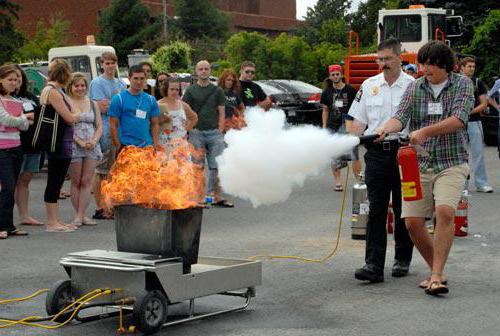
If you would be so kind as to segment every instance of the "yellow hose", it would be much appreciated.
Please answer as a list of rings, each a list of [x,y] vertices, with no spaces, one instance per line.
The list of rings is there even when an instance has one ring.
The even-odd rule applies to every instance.
[[[45,292],[49,291],[49,289],[45,288],[46,289],[41,289],[34,293],[26,297],[20,298],[8,299],[0,300],[0,306],[1,304],[14,303],[28,300],[37,296]]]
[[[13,326],[19,324],[33,327],[37,327],[47,329],[56,329],[61,327],[67,324],[75,317],[78,312],[84,305],[101,296],[109,295],[118,291],[121,291],[121,289],[117,289],[113,290],[109,289],[101,290],[103,289],[97,289],[89,293],[88,293],[77,300],[57,314],[49,322],[54,322],[57,318],[72,307],[78,304],[78,305],[68,319],[61,323],[54,325],[45,325],[40,323],[28,322],[31,320],[42,318],[38,316],[31,316],[24,318],[20,320],[16,320],[0,319],[0,322],[7,323],[0,326],[0,328],[5,328]]]
[[[332,250],[329,254],[324,257],[320,259],[307,258],[299,256],[289,255],[268,255],[264,254],[254,256],[247,258],[251,260],[266,259],[270,260],[277,259],[287,259],[300,261],[312,263],[320,263],[324,262],[333,257],[336,253],[338,249],[340,241],[343,219],[345,204],[349,172],[349,165],[348,163],[347,168],[342,200],[339,222],[336,235],[336,241],[334,246]]]

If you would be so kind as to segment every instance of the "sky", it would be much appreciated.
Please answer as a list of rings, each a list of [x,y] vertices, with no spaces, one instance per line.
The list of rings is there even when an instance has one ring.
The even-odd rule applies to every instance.
[[[312,7],[316,4],[317,0],[296,0],[297,12],[297,19],[301,20],[305,15],[307,11],[307,7]],[[351,11],[356,9],[358,5],[362,0],[352,0]]]

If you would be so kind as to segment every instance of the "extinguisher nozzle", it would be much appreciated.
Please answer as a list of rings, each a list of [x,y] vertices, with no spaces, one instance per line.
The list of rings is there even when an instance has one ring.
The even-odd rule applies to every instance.
[[[360,144],[364,144],[367,143],[372,142],[380,137],[379,136],[378,134],[373,134],[371,135],[367,135],[361,136],[359,137],[360,143]]]

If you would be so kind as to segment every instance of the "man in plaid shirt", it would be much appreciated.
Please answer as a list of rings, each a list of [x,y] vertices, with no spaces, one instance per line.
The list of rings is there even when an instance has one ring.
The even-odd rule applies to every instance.
[[[417,58],[422,67],[425,75],[409,85],[403,96],[396,115],[376,131],[380,136],[378,141],[382,140],[386,134],[400,131],[404,125],[409,125],[411,145],[420,145],[423,149],[418,155],[418,159],[423,195],[423,199],[416,201],[403,201],[402,213],[413,242],[430,268],[431,276],[418,284],[429,294],[434,295],[448,293],[447,281],[443,274],[444,267],[454,238],[454,212],[459,202],[469,170],[467,162],[468,156],[467,124],[474,102],[473,83],[469,78],[453,73],[454,57],[452,50],[442,42],[432,41],[420,48]],[[434,208],[436,215],[436,225],[433,241],[425,227],[425,217],[431,217]]]

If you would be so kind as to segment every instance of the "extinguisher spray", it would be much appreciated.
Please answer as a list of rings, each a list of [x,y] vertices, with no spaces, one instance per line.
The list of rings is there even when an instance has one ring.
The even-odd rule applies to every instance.
[[[419,200],[423,198],[418,164],[417,157],[417,151],[413,146],[409,145],[404,145],[399,149],[397,157],[398,162],[400,170],[401,185],[402,191],[402,196],[405,201],[414,201]]]

